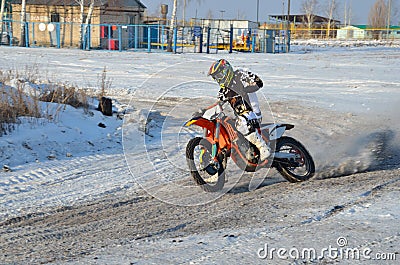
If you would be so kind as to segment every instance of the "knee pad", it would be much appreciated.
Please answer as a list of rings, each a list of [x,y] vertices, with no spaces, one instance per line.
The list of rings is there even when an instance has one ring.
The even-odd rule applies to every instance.
[[[236,129],[245,136],[255,132],[256,129],[260,127],[258,121],[259,120],[250,120],[243,116],[238,116],[236,120]]]

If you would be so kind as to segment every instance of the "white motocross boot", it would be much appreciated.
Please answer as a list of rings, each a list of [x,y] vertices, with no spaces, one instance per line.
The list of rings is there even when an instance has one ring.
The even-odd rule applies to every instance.
[[[254,132],[244,137],[248,140],[248,141],[255,145],[259,150],[260,154],[260,161],[263,161],[268,158],[271,154],[271,150],[261,136],[257,131]]]

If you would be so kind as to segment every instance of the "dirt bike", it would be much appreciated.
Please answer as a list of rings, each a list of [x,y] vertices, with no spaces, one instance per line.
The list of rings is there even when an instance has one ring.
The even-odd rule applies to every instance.
[[[311,156],[304,146],[292,137],[283,136],[285,131],[293,129],[295,125],[287,124],[270,123],[260,125],[259,132],[272,150],[270,158],[263,161],[259,161],[259,151],[257,147],[245,139],[243,135],[236,130],[235,119],[228,116],[224,113],[224,106],[230,99],[220,100],[207,108],[195,113],[191,119],[185,123],[185,126],[196,125],[204,129],[204,136],[192,138],[188,143],[186,147],[186,158],[191,174],[195,181],[204,191],[211,192],[215,192],[223,189],[225,182],[225,171],[227,164],[227,159],[230,157],[240,169],[246,172],[254,172],[262,168],[272,167],[277,169],[284,178],[290,182],[298,182],[305,181],[313,177],[315,170],[314,162]],[[209,117],[205,117],[204,113],[213,108],[220,109]]]

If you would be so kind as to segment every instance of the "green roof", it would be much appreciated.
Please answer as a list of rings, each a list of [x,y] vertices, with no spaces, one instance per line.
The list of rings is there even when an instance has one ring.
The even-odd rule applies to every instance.
[[[351,25],[360,29],[368,29],[373,28],[369,25]],[[390,28],[388,29],[399,30],[400,30],[400,26],[396,26],[392,25],[388,27]],[[387,28],[386,26],[383,28]]]

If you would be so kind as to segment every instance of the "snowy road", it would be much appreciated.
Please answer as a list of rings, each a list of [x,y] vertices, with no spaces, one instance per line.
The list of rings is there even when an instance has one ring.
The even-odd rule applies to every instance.
[[[391,47],[327,48],[294,47],[296,51],[290,54],[224,54],[235,66],[248,67],[260,74],[266,84],[262,92],[268,99],[274,120],[297,125],[289,134],[304,143],[313,156],[317,167],[317,176],[309,182],[293,184],[287,182],[274,170],[257,172],[256,177],[267,177],[258,189],[249,192],[249,175],[237,178],[234,166],[230,167],[227,186],[232,185],[230,192],[201,205],[188,200],[202,194],[183,169],[185,165],[182,154],[188,132],[182,131],[182,140],[174,133],[188,116],[216,95],[216,87],[206,77],[207,67],[218,55],[98,52],[45,49],[31,49],[0,47],[2,59],[1,71],[35,64],[43,80],[75,82],[83,87],[95,87],[105,66],[113,84],[108,96],[116,100],[120,112],[128,106],[136,113],[152,110],[155,125],[150,128],[149,137],[143,139],[143,133],[133,131],[141,124],[133,117],[122,122],[115,117],[105,118],[96,113],[89,115],[67,108],[58,124],[22,125],[13,133],[0,137],[0,151],[2,163],[11,165],[12,172],[0,172],[0,264],[289,264],[331,263],[350,264],[380,264],[385,256],[385,264],[397,264],[399,259],[400,232],[400,147],[399,132],[400,80],[397,73],[400,66],[400,49]],[[296,256],[297,250],[314,248],[318,254],[329,246],[333,248],[371,250],[360,261],[326,252],[321,260]],[[286,249],[286,258],[278,256],[278,248]],[[187,191],[173,189],[176,182]],[[45,159],[50,154],[56,154],[56,160]],[[100,122],[107,124],[106,130],[96,125]],[[348,243],[339,247],[338,238]],[[265,252],[267,246],[276,252]],[[190,207],[177,206],[186,202]]]
[[[1,222],[1,236],[0,245],[3,250],[1,259],[4,264],[16,261],[22,264],[48,263],[53,264],[188,264],[229,264],[264,264],[273,258],[275,264],[285,264],[308,259],[297,258],[280,259],[275,252],[265,260],[258,250],[268,244],[270,248],[303,249],[315,248],[319,255],[321,250],[330,246],[338,248],[336,239],[343,236],[348,242],[348,248],[371,249],[373,254],[381,253],[394,254],[398,260],[398,248],[400,241],[399,211],[398,200],[400,193],[399,169],[359,174],[345,177],[311,181],[301,184],[291,184],[277,180],[265,183],[262,187],[249,193],[240,186],[213,203],[202,206],[190,207],[181,207],[163,203],[143,192],[131,193],[124,191],[117,191],[102,198],[83,204],[67,207],[57,207]],[[367,260],[369,256],[361,258],[362,264],[377,264],[375,260]],[[328,264],[336,260],[325,255],[324,261]],[[354,258],[344,259],[344,264],[354,264]],[[393,260],[386,264],[397,264]]]
[[[348,242],[348,248],[371,249],[373,254],[394,254],[398,260],[398,246],[400,242],[399,210],[398,201],[400,195],[399,152],[390,148],[374,152],[369,149],[392,143],[392,139],[384,137],[379,136],[360,138],[374,145],[343,158],[339,148],[328,155],[331,163],[327,167],[325,158],[319,155],[314,156],[320,171],[314,180],[297,184],[287,183],[274,169],[268,173],[267,178],[257,190],[248,191],[249,177],[245,174],[230,192],[207,204],[187,207],[177,206],[165,203],[145,192],[138,184],[154,187],[167,183],[153,177],[151,167],[145,169],[148,158],[157,155],[157,148],[147,154],[132,156],[147,174],[138,179],[130,174],[123,154],[108,154],[89,156],[63,161],[52,161],[21,166],[16,172],[2,173],[3,194],[1,198],[0,247],[5,250],[0,258],[5,265],[9,263],[92,264],[211,264],[216,262],[220,264],[264,264],[272,259],[275,264],[297,263],[310,259],[293,256],[281,260],[275,252],[263,259],[262,249],[267,244],[269,248],[304,249],[315,249],[320,256],[322,248],[338,248],[336,240],[343,236]],[[316,138],[319,128],[305,129],[298,125],[298,136],[302,136],[308,144],[316,141],[316,146],[310,146],[314,153],[321,142],[334,146],[334,142],[329,142],[329,137],[342,141],[346,139],[350,130],[343,128],[343,120],[347,119],[346,126],[365,130],[363,118],[359,116],[350,117],[328,112],[311,119],[313,113],[318,113],[318,109],[292,106],[285,114],[286,103],[274,103],[276,110],[288,117],[293,112],[291,119],[297,120],[299,115],[309,117],[307,122],[315,122],[334,131],[333,135],[328,131]],[[376,168],[370,172],[343,176],[358,170],[363,171],[366,167]],[[178,172],[166,164],[160,164],[169,175]],[[187,192],[201,193],[202,191],[191,183]],[[370,255],[361,259],[363,264],[376,264],[376,260],[369,260]],[[166,190],[178,199],[185,195],[172,190]],[[361,154],[366,159],[365,164],[356,168]],[[341,260],[345,264],[354,264],[354,258]],[[329,264],[335,260],[326,254],[324,261]],[[369,164],[375,160],[380,162],[376,164]],[[386,155],[394,156],[388,160]],[[385,264],[397,264],[391,261]],[[306,132],[312,136],[305,137]]]

